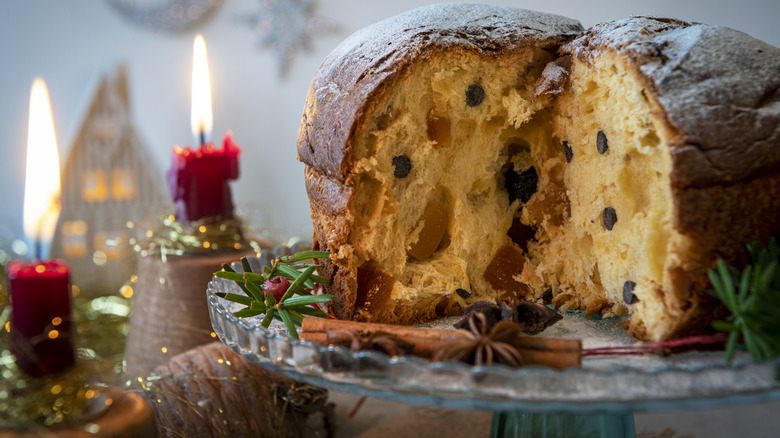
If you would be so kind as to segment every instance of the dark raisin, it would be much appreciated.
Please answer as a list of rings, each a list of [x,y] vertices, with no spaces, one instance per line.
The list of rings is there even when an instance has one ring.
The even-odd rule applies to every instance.
[[[553,294],[552,289],[546,289],[542,295],[542,299],[545,304],[549,304],[552,302]]]
[[[568,163],[570,163],[573,157],[573,151],[571,147],[570,145],[569,147],[568,141],[563,141],[562,143],[565,156],[567,164]]]
[[[611,231],[617,221],[617,217],[616,210],[612,207],[606,207],[603,211],[603,220],[605,228],[609,231]]]
[[[530,168],[518,174],[514,169],[509,169],[505,175],[505,187],[508,193],[510,203],[517,199],[521,199],[521,202],[526,203],[537,190],[538,180],[538,176],[534,167],[530,167]]]
[[[528,242],[535,238],[535,228],[521,223],[520,218],[514,218],[511,226],[507,233],[511,240],[527,253],[528,251]]]
[[[481,86],[474,84],[475,85],[470,85],[466,91],[466,104],[471,107],[475,107],[480,105],[483,101],[485,97],[485,93],[483,88]]]
[[[597,134],[597,150],[599,154],[603,154],[607,152],[608,148],[608,142],[605,134],[603,131],[599,130]]]
[[[623,286],[623,299],[626,304],[633,304],[639,300],[633,292],[636,285],[636,283],[632,281],[626,281]]]
[[[393,157],[392,162],[393,167],[394,165],[394,176],[397,178],[404,178],[410,174],[411,170],[411,163],[409,158],[404,155]]]
[[[466,290],[461,288],[457,288],[459,289],[456,289],[456,292],[461,298],[466,299],[470,298],[472,294]]]

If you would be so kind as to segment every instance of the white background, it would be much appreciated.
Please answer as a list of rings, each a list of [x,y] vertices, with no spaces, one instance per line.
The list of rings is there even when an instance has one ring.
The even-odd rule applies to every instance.
[[[112,72],[117,62],[128,65],[133,119],[155,161],[156,171],[163,172],[168,167],[173,144],[191,144],[189,120],[192,37],[197,32],[203,33],[209,49],[214,113],[214,139],[219,140],[229,128],[243,149],[240,179],[233,184],[234,197],[239,208],[252,203],[268,206],[273,210],[273,226],[283,233],[309,235],[311,226],[303,181],[303,165],[296,161],[295,140],[309,83],[320,61],[345,37],[365,25],[430,2],[415,0],[371,1],[319,0],[317,13],[339,26],[335,33],[314,36],[310,51],[297,54],[288,78],[278,78],[275,53],[259,45],[259,36],[244,20],[260,9],[260,0],[227,0],[212,19],[190,33],[168,34],[146,30],[125,20],[103,1],[57,1],[27,0],[0,2],[0,232],[0,247],[22,234],[21,224],[29,89],[34,76],[41,76],[48,82],[60,153],[63,164],[99,73]],[[490,2],[561,14],[578,19],[586,26],[635,14],[650,14],[730,26],[780,47],[780,0],[709,1],[705,0],[617,0],[595,1],[572,0],[552,1],[527,0]],[[151,4],[163,0],[143,0],[140,4]]]

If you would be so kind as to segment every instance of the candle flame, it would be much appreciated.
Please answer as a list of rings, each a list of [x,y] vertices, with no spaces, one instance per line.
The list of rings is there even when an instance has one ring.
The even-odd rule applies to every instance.
[[[205,42],[201,35],[197,35],[194,42],[193,57],[192,92],[191,125],[192,132],[197,144],[205,144],[209,142],[212,129],[212,122],[213,120],[211,98],[211,90],[207,54]]]
[[[60,174],[58,153],[49,96],[46,84],[42,79],[36,77],[31,88],[28,130],[27,155],[23,219],[25,236],[37,246],[41,244],[49,244],[53,238],[60,211]],[[39,258],[42,254],[36,254]]]

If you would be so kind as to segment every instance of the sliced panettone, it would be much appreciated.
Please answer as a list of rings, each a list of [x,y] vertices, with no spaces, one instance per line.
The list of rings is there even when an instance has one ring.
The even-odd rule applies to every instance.
[[[400,323],[412,323],[455,313],[470,302],[507,296],[532,301],[550,300],[555,306],[631,317],[627,325],[632,335],[657,341],[703,328],[713,308],[706,296],[706,271],[719,256],[732,260],[742,257],[744,241],[762,239],[780,230],[774,219],[780,212],[778,170],[780,158],[780,51],[733,30],[671,20],[636,18],[603,24],[582,33],[578,22],[557,16],[494,6],[447,4],[417,9],[361,30],[341,44],[321,65],[311,86],[298,140],[299,157],[306,165],[306,183],[312,210],[315,248],[333,252],[324,269],[335,297],[330,308],[339,318]]]

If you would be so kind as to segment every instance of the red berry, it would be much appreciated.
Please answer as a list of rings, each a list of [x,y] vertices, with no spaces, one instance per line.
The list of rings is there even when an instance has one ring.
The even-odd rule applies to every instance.
[[[263,284],[262,289],[266,297],[268,293],[272,293],[274,298],[276,302],[280,301],[285,293],[288,289],[290,285],[289,281],[283,277],[277,277],[267,281]]]

